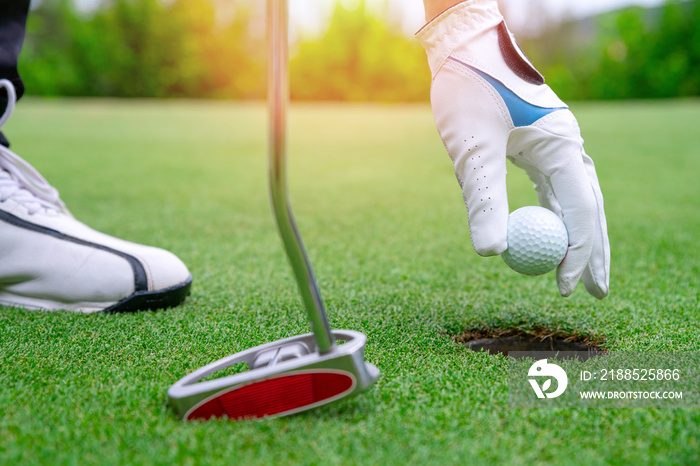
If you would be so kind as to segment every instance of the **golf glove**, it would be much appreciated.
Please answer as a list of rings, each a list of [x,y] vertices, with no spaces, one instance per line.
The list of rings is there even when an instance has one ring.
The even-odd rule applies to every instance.
[[[603,200],[593,161],[585,152],[577,121],[564,102],[544,83],[544,79],[518,47],[498,9],[496,0],[468,0],[448,9],[417,32],[417,37],[426,50],[432,74],[431,102],[438,131],[452,160],[468,211],[471,238],[475,250],[482,256],[499,255],[507,249],[507,226],[509,211],[506,186],[506,157],[525,171],[534,184],[540,204],[562,217],[569,234],[568,254],[557,269],[557,282],[561,296],[570,296],[581,277],[588,292],[600,300],[608,294],[610,254]]]

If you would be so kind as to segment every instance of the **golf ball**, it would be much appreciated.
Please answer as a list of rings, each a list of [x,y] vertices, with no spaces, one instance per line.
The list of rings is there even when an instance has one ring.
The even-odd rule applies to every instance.
[[[559,217],[548,209],[536,206],[528,206],[516,210],[509,215],[507,229],[507,239],[508,249],[501,255],[506,264],[514,270],[522,274],[534,276],[544,274],[556,268],[564,258],[568,249],[568,235],[565,225]]]

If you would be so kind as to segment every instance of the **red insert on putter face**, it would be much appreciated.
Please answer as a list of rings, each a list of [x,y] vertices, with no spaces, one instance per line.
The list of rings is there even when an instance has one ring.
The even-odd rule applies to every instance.
[[[195,408],[188,416],[187,420],[208,419],[212,417],[227,417],[231,419],[256,419],[264,417],[286,415],[326,403],[350,393],[354,387],[355,381],[352,374],[341,371],[305,371],[279,376],[245,385],[225,391]]]

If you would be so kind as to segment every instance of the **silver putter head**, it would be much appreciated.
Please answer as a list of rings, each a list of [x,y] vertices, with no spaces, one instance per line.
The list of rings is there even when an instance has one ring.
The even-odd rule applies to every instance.
[[[237,420],[284,416],[311,409],[367,389],[377,379],[379,372],[375,366],[364,361],[365,334],[348,330],[332,330],[335,340],[343,342],[324,354],[319,353],[315,338],[313,333],[291,337],[262,345],[246,350],[212,363],[193,372],[172,385],[168,391],[169,402],[176,413],[185,420],[206,419],[224,417]],[[201,380],[223,369],[241,363],[247,363],[249,371],[206,381]]]

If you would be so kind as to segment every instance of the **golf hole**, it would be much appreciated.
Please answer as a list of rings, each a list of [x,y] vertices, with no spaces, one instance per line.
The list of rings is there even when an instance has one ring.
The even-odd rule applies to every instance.
[[[508,357],[521,358],[530,356],[521,354],[511,356],[510,352],[577,352],[576,357],[585,360],[607,353],[601,346],[604,341],[595,337],[570,334],[562,331],[552,331],[543,327],[539,327],[527,332],[519,329],[493,330],[487,328],[468,331],[456,337],[455,341],[476,352],[484,351],[492,355],[501,354]]]

